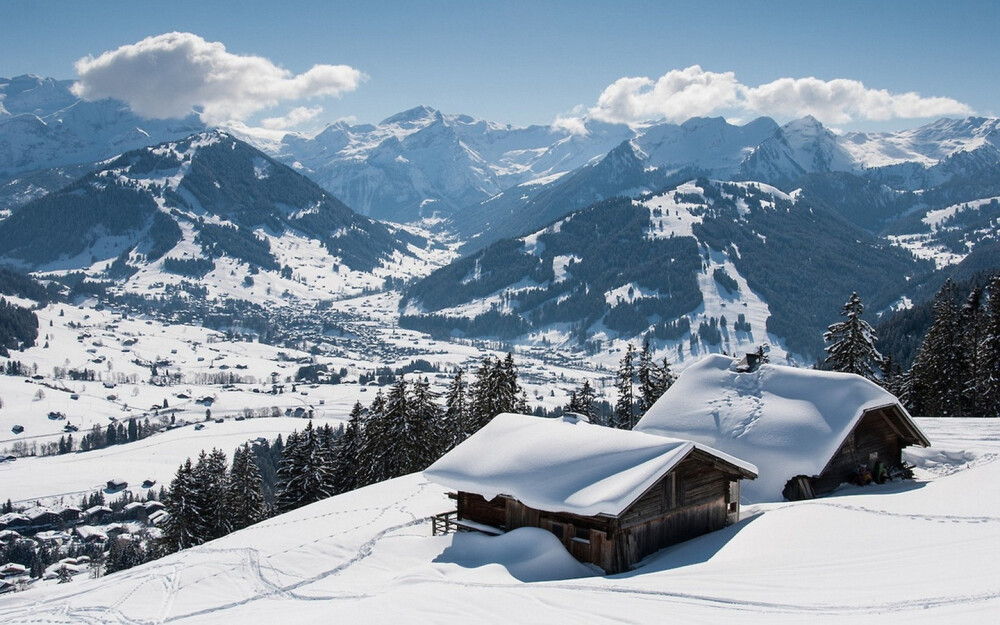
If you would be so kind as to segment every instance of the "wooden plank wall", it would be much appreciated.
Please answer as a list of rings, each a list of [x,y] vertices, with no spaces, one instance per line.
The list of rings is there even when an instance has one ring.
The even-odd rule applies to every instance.
[[[868,464],[869,470],[874,468],[869,462],[872,453],[877,454],[879,459],[887,468],[902,466],[902,450],[905,444],[888,420],[889,415],[883,415],[883,410],[872,410],[863,415],[853,432],[847,437],[822,474],[813,480],[813,487],[816,494],[823,494],[831,491],[844,482],[850,482],[854,478],[859,464]]]
[[[504,497],[497,497],[491,501],[487,501],[480,495],[467,492],[458,492],[458,519],[465,519],[485,524],[502,529],[506,529],[506,509]]]

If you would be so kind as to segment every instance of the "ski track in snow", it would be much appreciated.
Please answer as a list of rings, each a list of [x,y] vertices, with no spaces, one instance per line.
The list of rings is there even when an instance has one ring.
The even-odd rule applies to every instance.
[[[357,523],[325,533],[314,540],[298,541],[266,555],[257,547],[213,547],[210,543],[171,564],[126,571],[118,585],[89,586],[47,602],[39,601],[28,606],[0,607],[0,621],[7,623],[114,623],[126,625],[144,625],[209,619],[230,620],[241,616],[242,612],[229,612],[258,601],[278,598],[291,601],[338,602],[385,599],[391,606],[396,586],[375,579],[364,588],[336,592],[302,593],[309,586],[352,569],[369,558],[381,542],[388,538],[427,536],[428,531],[406,532],[407,528],[426,528],[428,518],[415,514],[409,502],[417,501],[430,485],[422,480],[404,496],[387,505],[359,506],[289,519],[275,518],[242,531],[267,537],[280,527],[282,536],[294,536],[295,527],[354,514],[360,517]],[[678,614],[725,615],[782,615],[794,618],[824,617],[832,619],[916,615],[927,609],[971,609],[980,615],[1000,609],[1000,585],[969,592],[936,592],[927,585],[923,595],[879,601],[877,596],[854,596],[848,593],[831,600],[780,601],[731,596],[721,589],[718,593],[663,589],[654,566],[645,576],[641,569],[620,576],[587,578],[580,580],[531,583],[444,578],[422,575],[415,580],[420,588],[443,587],[485,592],[487,598],[490,590],[522,594],[552,611],[580,603],[573,597],[604,596],[655,604],[655,608],[630,607],[636,623],[673,606],[690,610]],[[777,509],[831,508],[876,518],[895,518],[904,523],[986,527],[1000,522],[1000,516],[908,512],[840,501],[835,497],[787,504]],[[359,544],[336,563],[307,575],[281,568],[279,555],[311,550],[315,545],[350,546],[352,533]],[[206,605],[199,599],[194,606],[187,597],[189,611],[175,613],[186,590],[198,587],[209,580],[232,573],[247,595],[222,604]],[[997,462],[1000,454],[990,451],[978,454],[930,481]],[[160,603],[148,618],[129,615],[129,606],[142,606],[141,592],[152,590],[157,594],[145,598]],[[74,599],[91,599],[110,590],[116,596],[105,605],[73,606]],[[209,570],[185,579],[185,575],[203,567]],[[385,518],[390,514],[404,517],[396,523]],[[432,613],[419,615],[433,620]],[[995,443],[984,430],[985,438]]]
[[[262,565],[260,549],[248,547],[222,548],[202,547],[199,554],[236,554],[240,559],[238,563],[192,579],[181,581],[181,565],[172,565],[170,575],[164,576],[156,569],[144,575],[127,591],[106,607],[92,607],[72,608],[66,604],[74,597],[89,594],[83,591],[62,597],[56,610],[68,618],[65,622],[116,623],[143,625],[154,623],[165,623],[222,612],[237,607],[276,596],[309,601],[356,599],[368,596],[356,594],[318,595],[302,595],[296,590],[343,572],[369,557],[378,543],[387,536],[406,528],[427,523],[429,519],[425,517],[418,518],[403,504],[421,495],[428,483],[422,482],[415,492],[390,506],[348,509],[284,521],[265,521],[244,531],[263,530],[277,526],[290,525],[359,512],[376,512],[375,516],[365,518],[361,523],[315,540],[286,548],[263,558],[268,564]],[[397,512],[410,516],[411,520],[383,528],[358,548],[354,556],[332,568],[283,586],[267,578],[264,571],[270,571],[272,577],[300,577],[269,564],[272,556],[301,549],[313,543],[328,542],[337,537],[348,535],[373,524],[390,512]],[[240,600],[187,613],[170,615],[181,591],[186,587],[200,584],[212,578],[228,573],[234,569],[252,572],[253,580],[264,589]],[[121,606],[150,583],[163,586],[163,598],[159,618],[151,620],[131,618],[122,612]],[[51,623],[53,613],[38,613],[36,619],[25,621]]]

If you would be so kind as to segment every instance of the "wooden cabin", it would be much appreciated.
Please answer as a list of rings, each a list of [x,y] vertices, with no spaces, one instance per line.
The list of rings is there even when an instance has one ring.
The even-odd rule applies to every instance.
[[[815,475],[798,475],[789,479],[782,491],[782,495],[790,501],[806,499],[829,493],[845,482],[863,485],[872,481],[882,483],[889,477],[903,475],[906,471],[902,453],[904,448],[911,445],[929,446],[929,441],[915,425],[902,407],[895,403],[863,410],[861,416],[819,473]]]
[[[424,471],[430,480],[457,489],[453,527],[498,533],[524,527],[537,527],[551,531],[577,560],[598,565],[610,574],[627,571],[643,558],[663,548],[726,526],[739,518],[740,480],[756,478],[756,467],[696,443],[592,425],[577,417],[549,419],[504,413]]]
[[[929,446],[930,442],[894,396],[862,376],[767,364],[752,367],[725,355],[710,355],[689,366],[640,420],[635,429],[646,433],[693,440],[753,463],[759,470],[759,478],[742,492],[746,501],[756,502],[805,499],[828,493],[843,483],[873,478],[906,475],[902,449],[911,445]]]

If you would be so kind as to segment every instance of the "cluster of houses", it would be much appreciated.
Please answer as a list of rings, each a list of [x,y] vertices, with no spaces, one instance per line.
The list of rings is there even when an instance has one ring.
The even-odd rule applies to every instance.
[[[424,471],[425,477],[452,490],[457,509],[434,518],[434,531],[478,531],[496,534],[527,526],[550,530],[577,559],[600,566],[609,574],[623,573],[660,549],[739,521],[740,504],[811,498],[829,493],[844,483],[878,482],[907,476],[902,451],[906,446],[931,444],[895,397],[861,376],[770,365],[713,354],[690,366],[629,432],[593,425],[577,414],[551,420],[503,413]]]
[[[19,541],[30,540],[41,546],[58,549],[74,544],[81,545],[99,545],[104,549],[109,542],[123,535],[132,533],[136,526],[155,526],[167,516],[164,504],[158,501],[135,501],[127,504],[118,512],[105,505],[96,505],[85,510],[72,506],[53,508],[38,506],[26,510],[0,515],[0,542],[9,545]],[[0,593],[11,592],[28,578],[28,568],[18,563],[0,563]],[[73,558],[65,558],[47,567],[43,577],[50,578],[62,574],[71,576],[87,571],[90,560],[84,556]]]
[[[43,537],[46,532],[61,531],[71,531],[75,533],[90,526],[97,525],[106,525],[113,522],[137,521],[146,524],[155,525],[165,513],[165,505],[158,501],[137,502],[125,504],[120,512],[116,513],[109,506],[99,505],[83,510],[74,506],[67,506],[56,508],[38,506],[22,511],[0,515],[0,540],[24,536]]]

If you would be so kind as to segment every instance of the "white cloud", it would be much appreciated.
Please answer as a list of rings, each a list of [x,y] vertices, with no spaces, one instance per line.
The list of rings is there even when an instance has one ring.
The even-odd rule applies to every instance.
[[[578,105],[564,115],[557,115],[556,119],[550,124],[550,131],[555,132],[560,132],[576,136],[587,136],[589,132],[586,126],[584,106]]]
[[[881,121],[899,118],[923,118],[952,115],[970,115],[974,113],[972,108],[951,98],[941,97],[923,97],[914,92],[894,94],[882,89],[868,89],[862,82],[848,79],[837,79],[826,81],[811,77],[799,79],[784,78],[756,87],[743,89],[743,107],[749,110],[769,115],[802,117],[810,114],[825,123],[845,123],[861,120]]]
[[[671,70],[655,81],[644,77],[628,77],[619,79],[607,87],[600,96],[596,106],[589,110],[590,117],[604,121],[615,122],[639,121],[662,118],[674,122],[682,122],[692,117],[708,115],[721,109],[730,108],[738,102],[740,86],[733,72],[718,73],[705,71],[699,66],[695,65],[682,70]]]
[[[953,115],[969,115],[975,113],[970,106],[948,97],[924,97],[915,92],[895,94],[883,89],[870,89],[859,81],[848,79],[821,80],[816,78],[783,78],[755,87],[740,83],[733,72],[711,73],[696,65],[681,70],[672,70],[655,80],[645,77],[628,77],[619,79],[603,90],[595,106],[588,110],[588,117],[607,122],[630,123],[661,119],[673,122],[682,122],[692,117],[725,114],[729,117],[755,115],[794,118],[811,115],[827,124],[840,124],[865,120],[880,121],[902,118],[924,118]],[[582,122],[579,118],[560,118],[556,120],[565,126],[572,119]]]
[[[113,98],[125,101],[139,115],[155,118],[182,117],[197,109],[206,123],[244,119],[256,112],[275,106],[283,101],[323,96],[337,96],[356,89],[365,76],[361,71],[345,65],[317,65],[297,76],[260,56],[242,56],[227,52],[223,43],[209,42],[194,34],[174,32],[156,36],[102,54],[96,58],[86,56],[74,64],[80,78],[73,88],[75,94],[86,100]]]
[[[314,107],[297,107],[291,110],[285,115],[281,117],[272,117],[261,120],[261,124],[264,128],[273,129],[284,129],[296,127],[315,118],[323,112],[323,108],[319,106]]]

